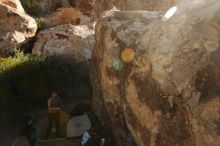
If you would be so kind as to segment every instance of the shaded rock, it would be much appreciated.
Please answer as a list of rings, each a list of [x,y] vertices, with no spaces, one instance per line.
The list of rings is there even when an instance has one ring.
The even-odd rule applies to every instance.
[[[94,99],[94,107],[101,120],[108,126],[109,126],[116,140],[116,145],[122,146],[126,145],[125,141],[128,133],[131,132],[138,145],[150,145],[150,130],[157,129],[158,124],[157,117],[152,111],[149,106],[145,105],[144,101],[140,102],[142,97],[138,97],[137,90],[140,92],[151,91],[151,98],[156,98],[150,103],[156,108],[157,105],[153,105],[156,102],[158,93],[150,90],[157,88],[152,78],[149,85],[143,85],[144,87],[148,87],[148,89],[136,89],[136,85],[129,78],[134,69],[133,61],[137,59],[136,57],[140,55],[144,55],[144,49],[139,47],[138,40],[145,32],[151,29],[156,20],[158,20],[160,15],[156,12],[122,12],[116,11],[111,16],[102,18],[102,19],[98,24],[96,28],[96,44],[92,58],[92,76]],[[150,68],[147,60],[141,59],[137,61],[144,67],[137,71],[143,76],[147,75]],[[138,83],[140,85],[145,84],[145,82],[140,79]],[[140,53],[135,52],[138,48],[140,49]],[[158,118],[160,118],[160,111],[158,111]],[[122,53],[125,48],[126,53]],[[153,87],[149,86],[152,84]],[[157,121],[155,124],[154,121]],[[122,59],[124,59],[125,63]]]
[[[75,26],[68,24],[64,24],[66,25],[61,25],[57,27],[51,28],[40,32],[37,37],[37,40],[34,46],[33,51],[34,54],[45,55],[64,55],[76,60],[81,61],[86,60],[91,58],[91,52],[93,48],[95,42],[94,37],[94,29],[89,27],[90,26],[83,25],[79,26]]]
[[[52,13],[54,14],[48,16],[45,20],[44,25],[46,28],[53,27],[65,24],[77,25],[81,25],[88,24],[90,20],[90,18],[82,14],[79,10],[80,9],[72,8],[61,8],[56,11],[58,12]]]
[[[119,135],[123,138],[116,145],[126,145],[122,142],[128,129],[139,146],[172,146],[176,145],[181,146],[218,146],[220,137],[219,128],[220,117],[219,113],[220,85],[219,81],[220,77],[220,49],[219,45],[220,39],[220,14],[220,1],[216,0],[183,0],[176,7],[172,7],[164,16],[154,12],[115,12],[110,16],[102,18],[99,22],[96,29],[96,45],[92,57],[92,67],[93,101],[96,112],[105,125],[111,129],[123,129]]]
[[[7,3],[5,2],[11,2],[9,1],[4,1],[0,3],[0,51],[0,56],[7,56],[7,54],[11,52],[15,49],[19,48],[23,43],[27,42],[28,38],[33,37],[35,34],[37,29],[37,25],[34,19],[25,13],[24,12],[20,7],[20,3],[13,3],[15,5],[11,6],[8,5],[12,3]],[[19,4],[19,5],[17,5],[15,4]]]
[[[192,120],[193,131],[195,134],[196,138],[196,142],[198,146],[206,146],[210,145],[215,146],[219,146],[220,144],[220,98],[219,96],[217,97],[211,97],[212,99],[199,105],[201,106],[196,107],[196,111],[195,109],[194,112],[198,112],[197,116],[199,115],[201,116],[196,119],[194,117]]]

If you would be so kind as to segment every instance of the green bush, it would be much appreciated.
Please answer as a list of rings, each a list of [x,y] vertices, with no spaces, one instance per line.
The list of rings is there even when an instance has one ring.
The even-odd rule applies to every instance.
[[[22,5],[27,12],[33,15],[37,15],[38,11],[37,13],[38,10],[38,7],[35,1],[36,0],[20,0]]]
[[[16,119],[19,117],[23,117],[24,114],[36,108],[46,108],[46,103],[52,91],[57,91],[64,100],[70,98],[83,98],[83,99],[91,97],[91,89],[89,77],[89,72],[88,67],[84,64],[70,62],[70,61],[62,57],[56,56],[47,57],[43,57],[32,55],[26,55],[21,52],[16,52],[16,55],[14,57],[4,58],[0,58],[0,111],[6,111],[0,115],[0,119],[7,119],[4,117],[9,117],[8,120]]]
[[[38,28],[38,29],[42,29],[44,26],[44,18],[42,17],[37,17],[39,18],[35,18]]]

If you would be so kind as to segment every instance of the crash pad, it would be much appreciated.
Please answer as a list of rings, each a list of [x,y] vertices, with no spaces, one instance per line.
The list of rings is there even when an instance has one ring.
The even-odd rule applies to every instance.
[[[82,136],[82,135],[85,131],[90,129],[91,127],[91,122],[87,114],[86,113],[78,116],[75,116],[70,119],[67,124],[67,137],[70,138]]]

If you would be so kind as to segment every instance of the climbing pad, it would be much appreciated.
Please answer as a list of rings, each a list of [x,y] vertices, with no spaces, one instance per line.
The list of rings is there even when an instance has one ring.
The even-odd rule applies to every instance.
[[[83,115],[73,117],[73,118],[68,121],[67,126],[67,136],[68,138],[77,137],[81,136],[85,131],[90,129],[91,127],[91,122],[87,114],[83,114]]]

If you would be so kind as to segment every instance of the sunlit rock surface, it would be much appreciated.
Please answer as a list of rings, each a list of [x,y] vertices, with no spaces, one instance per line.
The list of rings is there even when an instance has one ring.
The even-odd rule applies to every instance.
[[[71,4],[79,8],[84,14],[91,15],[98,15],[103,11],[107,10],[115,6],[117,9],[127,11],[143,10],[154,11],[162,11],[166,10],[171,6],[175,4],[181,0],[103,0],[69,0]]]
[[[220,80],[220,49],[219,45],[220,39],[220,0],[183,0],[175,7],[173,7],[163,15],[155,12],[114,12],[110,16],[102,18],[98,24],[96,30],[96,43],[92,58],[92,70],[93,94],[94,107],[102,122],[104,124],[112,130],[116,140],[116,145],[120,145],[125,146],[129,131],[138,146],[220,146]],[[115,132],[117,128],[121,132]]]
[[[44,26],[47,28],[53,27],[65,24],[80,25],[88,24],[90,22],[90,18],[82,14],[79,10],[80,9],[74,8],[70,8],[71,7],[67,8],[60,8],[55,12],[50,15],[45,19]]]
[[[0,56],[7,56],[7,54],[18,48],[24,43],[29,39],[27,38],[33,37],[35,34],[37,29],[37,25],[34,19],[25,13],[21,6],[20,2],[18,1],[9,1],[3,0],[5,1],[0,1]]]
[[[131,11],[140,10],[157,11],[161,11],[166,10],[171,6],[180,1],[181,0],[110,0],[106,1],[98,0],[94,0],[95,2],[93,3],[97,6],[95,7],[99,6],[99,8],[103,9],[107,8],[111,6],[116,6],[118,9],[123,10],[127,10]],[[99,4],[101,5],[96,5]]]
[[[73,26],[75,25],[66,24],[64,25],[59,25],[61,26],[51,28],[40,32],[37,37],[37,40],[34,46],[33,51],[34,54],[45,55],[64,55],[70,57],[79,61],[84,60],[90,59],[91,57],[91,52],[94,46],[95,41],[94,38],[94,28],[87,25]]]
[[[4,4],[17,10],[18,11],[24,12],[24,10],[20,2],[20,0],[0,0],[0,3]]]

